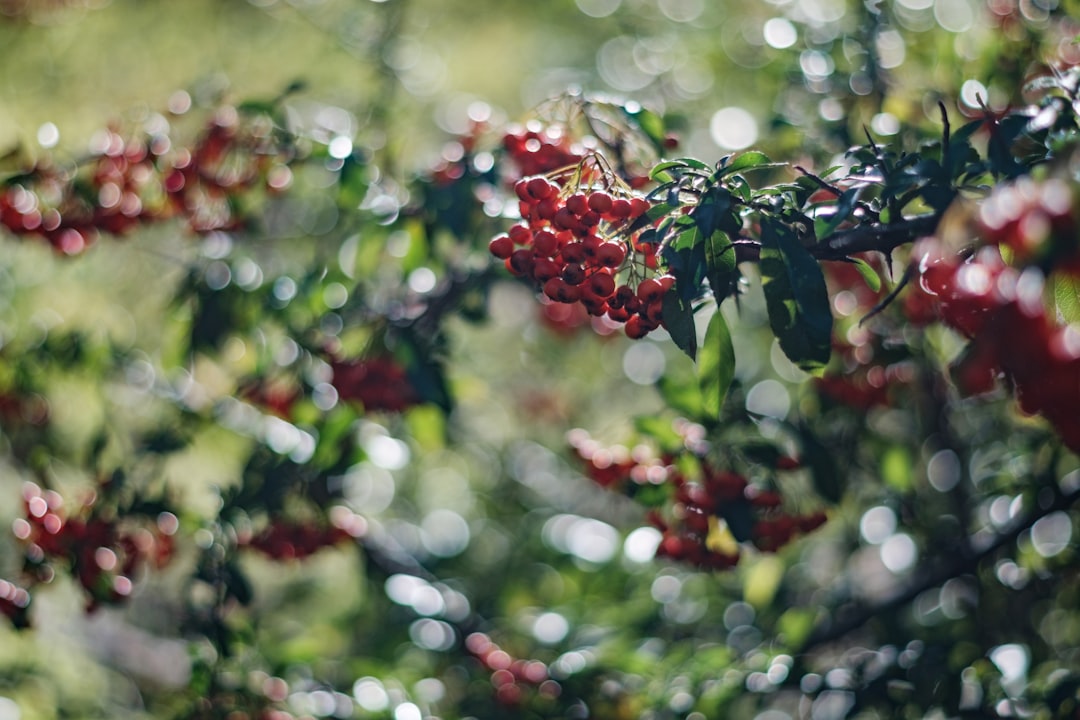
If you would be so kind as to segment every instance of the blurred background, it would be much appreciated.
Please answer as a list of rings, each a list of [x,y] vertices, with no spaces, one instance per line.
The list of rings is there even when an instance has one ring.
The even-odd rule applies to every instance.
[[[754,555],[730,572],[711,573],[651,560],[659,536],[636,503],[593,486],[568,457],[566,433],[580,426],[605,444],[634,443],[641,415],[670,418],[656,381],[692,375],[693,365],[659,333],[640,343],[552,326],[525,286],[492,282],[478,323],[455,317],[447,323],[447,382],[457,403],[447,416],[421,409],[398,418],[361,418],[357,430],[363,458],[338,477],[346,506],[432,574],[387,562],[380,566],[348,544],[285,563],[249,554],[239,561],[254,600],[228,617],[234,656],[180,628],[201,591],[188,583],[202,550],[215,547],[212,520],[251,467],[252,437],[218,405],[263,365],[254,342],[240,331],[217,339],[213,354],[188,357],[191,307],[174,303],[179,288],[226,262],[237,293],[292,275],[312,324],[339,335],[349,270],[334,269],[354,236],[377,237],[397,265],[371,265],[372,286],[423,286],[450,265],[446,256],[404,260],[393,235],[353,227],[312,175],[295,174],[299,202],[277,209],[275,232],[231,241],[162,223],[65,259],[45,246],[0,233],[0,330],[7,386],[26,364],[49,410],[51,444],[23,464],[17,437],[7,437],[0,472],[0,528],[20,518],[23,482],[43,476],[73,499],[93,483],[93,446],[102,433],[144,437],[146,427],[181,427],[183,450],[149,459],[130,475],[167,488],[188,544],[168,567],[139,576],[129,603],[85,613],[80,588],[63,576],[34,595],[32,632],[0,625],[0,719],[196,717],[199,696],[233,698],[203,717],[242,718],[240,696],[257,695],[296,717],[514,717],[495,696],[490,673],[462,654],[462,629],[484,633],[513,657],[541,662],[553,685],[537,683],[523,717],[676,718],[952,717],[944,708],[983,707],[983,693],[998,693],[1000,716],[1031,716],[1014,700],[1031,681],[1048,696],[1078,659],[1074,519],[1062,512],[976,582],[976,569],[896,605],[854,638],[820,638],[812,654],[795,653],[825,610],[889,597],[930,557],[942,524],[1001,529],[1020,511],[1030,437],[1001,437],[1005,399],[994,400],[994,415],[967,404],[953,408],[961,431],[986,441],[970,456],[941,455],[911,428],[912,407],[901,405],[843,421],[874,429],[874,441],[851,450],[849,491],[824,528],[780,555]],[[707,0],[183,0],[0,0],[0,149],[5,177],[46,155],[63,165],[101,148],[103,130],[166,125],[179,136],[218,104],[273,103],[336,159],[362,148],[383,186],[405,188],[411,179],[461,155],[460,135],[527,120],[549,99],[570,90],[636,103],[663,116],[684,154],[710,163],[749,147],[806,167],[826,168],[869,133],[881,143],[916,143],[941,136],[940,100],[955,121],[1026,102],[1021,88],[1041,57],[1077,62],[1075,8],[1054,0],[770,0],[753,4]],[[735,314],[738,398],[756,413],[782,420],[806,405],[802,374],[771,344],[763,299],[751,289]],[[449,254],[464,265],[482,263],[490,235],[477,231]],[[194,387],[206,397],[183,400],[195,421],[147,389]],[[23,550],[7,537],[0,540],[0,578],[19,574]],[[930,352],[955,355],[956,339],[933,337]],[[279,280],[273,290],[283,307],[298,293]],[[124,455],[124,443],[113,438],[104,454]],[[931,680],[943,674],[956,680],[943,690]]]

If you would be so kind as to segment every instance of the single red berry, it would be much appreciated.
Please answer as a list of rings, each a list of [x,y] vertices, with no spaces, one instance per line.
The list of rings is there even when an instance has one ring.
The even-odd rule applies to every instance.
[[[599,224],[602,218],[600,214],[590,210],[589,210],[579,216],[579,221],[582,226],[586,228],[594,228]]]
[[[636,218],[646,213],[651,208],[651,204],[643,198],[635,197],[630,200],[631,212],[631,216]]]
[[[583,244],[579,242],[573,242],[563,246],[560,252],[561,257],[565,262],[573,264],[581,263],[585,261],[587,256],[586,250]]]
[[[644,337],[656,327],[650,327],[650,323],[639,315],[633,315],[627,320],[623,330],[627,336],[632,339],[640,339]]]
[[[585,279],[585,270],[581,265],[571,264],[564,269],[562,275],[563,279],[570,285],[580,285]]]
[[[626,253],[625,247],[620,243],[614,242],[602,242],[596,251],[595,260],[600,266],[610,268],[616,268],[620,266],[625,259]]]
[[[552,278],[545,283],[543,289],[545,294],[553,300],[563,303],[572,303],[580,300],[580,291],[579,287],[566,283],[562,278]]]
[[[528,187],[528,180],[523,179],[514,184],[515,193],[519,199],[521,201],[525,203],[534,204],[536,200],[529,192]]]
[[[587,203],[590,210],[599,214],[604,215],[611,211],[614,202],[612,197],[607,193],[603,191],[594,191],[588,197]]]
[[[556,228],[573,231],[581,228],[581,224],[577,216],[566,206],[558,209],[552,218],[552,222]]]
[[[545,257],[536,257],[533,261],[531,274],[537,281],[544,282],[552,278],[558,277],[562,271],[562,267],[554,261]]]
[[[527,190],[529,195],[537,200],[543,200],[552,196],[557,192],[557,188],[549,182],[546,178],[540,177],[532,177],[527,182]]]
[[[586,214],[589,210],[588,202],[586,196],[580,193],[575,193],[567,198],[565,204],[567,209],[571,211],[575,215],[580,217]]]
[[[541,219],[550,221],[553,220],[560,208],[554,197],[546,197],[536,204],[536,215]]]
[[[517,224],[508,229],[508,237],[517,245],[526,245],[532,242],[533,236],[529,228],[523,225]]]
[[[534,251],[538,256],[547,257],[552,257],[558,251],[559,243],[555,235],[547,230],[541,230],[533,234],[533,247]]]
[[[633,212],[632,204],[627,200],[620,198],[614,200],[608,214],[613,219],[618,220],[622,220],[630,217]]]
[[[611,296],[615,291],[615,279],[610,275],[603,272],[596,272],[588,278],[587,284],[590,290],[597,296],[605,299]]]
[[[637,290],[637,296],[643,305],[647,306],[661,299],[665,291],[658,279],[648,278],[639,283]]]
[[[526,249],[518,249],[513,252],[508,260],[509,266],[514,273],[520,275],[528,274],[531,270],[533,262],[533,251]]]
[[[514,251],[514,242],[506,235],[500,235],[493,239],[489,244],[489,250],[492,255],[500,259],[508,259]]]

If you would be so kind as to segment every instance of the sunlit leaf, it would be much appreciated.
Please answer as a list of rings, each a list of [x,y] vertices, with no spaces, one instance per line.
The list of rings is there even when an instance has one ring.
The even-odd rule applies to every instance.
[[[1080,323],[1080,278],[1075,276],[1062,273],[1051,274],[1050,282],[1053,288],[1053,293],[1057,311],[1063,320],[1068,323]]]
[[[854,258],[852,263],[863,279],[870,290],[875,293],[881,290],[882,283],[881,279],[876,270],[865,261],[860,258]]]
[[[718,307],[708,325],[703,345],[698,352],[698,375],[701,391],[704,413],[711,418],[718,418],[729,387],[734,376],[735,358],[730,331],[721,311]]]
[[[773,555],[766,555],[760,557],[747,568],[744,578],[743,585],[744,600],[759,610],[768,607],[772,602],[783,579],[785,568],[784,562],[779,558]]]

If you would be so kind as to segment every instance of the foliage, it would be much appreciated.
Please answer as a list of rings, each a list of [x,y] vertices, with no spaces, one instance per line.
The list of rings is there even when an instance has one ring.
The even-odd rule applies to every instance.
[[[432,165],[403,173],[388,87],[418,81],[400,54],[402,9],[393,2],[365,49],[383,76],[377,126],[358,133],[351,110],[314,100],[299,82],[262,101],[179,90],[162,109],[95,133],[88,154],[68,157],[43,126],[40,149],[15,148],[0,175],[0,214],[5,250],[0,386],[0,434],[10,527],[0,578],[2,715],[212,718],[413,717],[1075,717],[1078,706],[1075,522],[1080,488],[1077,114],[1080,80],[1069,7],[995,2],[965,8],[1001,35],[965,39],[942,4],[932,31],[913,5],[857,4],[833,17],[798,3],[754,26],[786,69],[760,74],[779,100],[760,150],[715,128],[715,143],[734,151],[709,161],[678,145],[696,107],[660,69],[642,86],[611,61],[628,35],[604,43],[597,72],[614,89],[637,89],[657,106],[572,90],[543,103],[520,125],[478,102]],[[915,102],[896,67],[931,76],[937,38],[977,64],[1001,60],[977,92],[969,82]],[[92,668],[73,686],[47,654],[55,629],[74,625],[87,641],[60,645]],[[94,9],[76,3],[0,3],[14,24]],[[678,3],[659,3],[684,55],[706,57]],[[646,37],[645,6],[617,11]],[[748,68],[755,59],[728,37],[725,53]]]

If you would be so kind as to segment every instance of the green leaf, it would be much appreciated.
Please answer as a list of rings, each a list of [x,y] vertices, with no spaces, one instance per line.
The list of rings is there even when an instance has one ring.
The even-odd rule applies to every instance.
[[[664,295],[662,309],[663,325],[670,335],[674,343],[692,359],[695,359],[697,351],[697,339],[696,330],[691,303],[681,297],[677,289],[673,288]]]
[[[801,422],[797,427],[801,446],[801,458],[804,465],[809,468],[814,489],[821,498],[833,503],[839,502],[845,489],[845,484],[832,450],[821,441],[809,426]]]
[[[1066,323],[1080,323],[1080,278],[1059,274],[1051,275],[1055,303],[1057,311]]]
[[[887,449],[882,456],[880,464],[881,477],[887,487],[900,492],[907,492],[911,490],[913,485],[913,461],[908,451],[902,446],[896,445]]]
[[[634,418],[634,427],[637,432],[650,438],[656,442],[659,447],[666,449],[675,449],[683,446],[683,437],[673,428],[671,419],[654,415],[643,415]]]
[[[863,190],[863,185],[843,192],[836,202],[836,209],[835,213],[815,219],[815,236],[819,242],[827,238],[845,221],[851,216],[859,196]]]
[[[786,355],[803,370],[809,372],[820,371],[828,362],[831,352],[832,317],[824,277],[819,264],[799,242],[794,232],[776,218],[762,218],[762,244],[760,256],[760,265],[770,325]]]
[[[649,174],[650,179],[661,182],[670,182],[675,176],[667,171],[672,169],[676,169],[706,171],[710,169],[708,165],[698,160],[691,158],[680,158],[661,162],[652,168]]]
[[[667,406],[679,413],[690,418],[701,418],[704,413],[702,397],[698,383],[694,377],[676,377],[671,374],[664,374],[657,383],[658,389]]]
[[[882,284],[881,279],[877,272],[866,262],[859,258],[853,258],[853,263],[856,268],[870,290],[876,293],[880,291]]]
[[[666,131],[664,119],[658,114],[649,110],[643,109],[632,111],[623,107],[622,110],[637,123],[638,127],[642,130],[657,147],[662,147]]]
[[[784,167],[785,163],[773,163],[769,157],[760,151],[747,151],[738,156],[719,171],[723,175],[741,171],[765,169]]]
[[[735,358],[730,332],[722,313],[718,307],[709,323],[703,344],[698,355],[698,375],[704,412],[711,418],[718,418],[729,387],[734,376]]]
[[[700,296],[708,268],[706,253],[706,244],[699,229],[692,224],[689,226],[683,225],[672,230],[677,235],[662,248],[662,256],[667,269],[676,279],[675,290],[681,302],[687,305]],[[668,319],[665,308],[665,325]]]
[[[775,556],[767,555],[758,558],[748,569],[744,578],[744,600],[759,610],[769,606],[772,602],[784,577],[785,567],[783,560]]]
[[[705,244],[706,276],[718,305],[723,299],[735,293],[740,276],[738,271],[734,246],[725,233],[718,231],[709,236]]]
[[[788,648],[795,650],[799,649],[809,637],[813,629],[816,614],[815,610],[804,608],[791,608],[783,613],[778,619],[777,624],[779,634],[783,636],[783,640]]]

